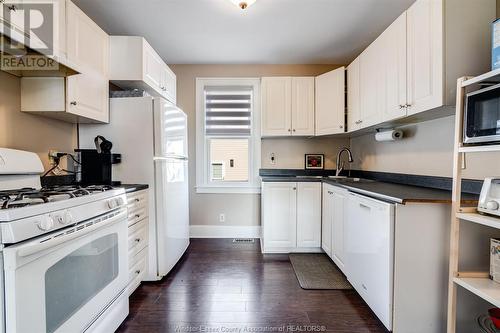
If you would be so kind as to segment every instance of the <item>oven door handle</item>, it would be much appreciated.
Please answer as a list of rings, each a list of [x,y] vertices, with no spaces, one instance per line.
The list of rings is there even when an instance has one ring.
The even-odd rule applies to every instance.
[[[95,231],[112,225],[120,221],[124,222],[127,217],[127,210],[124,209],[116,215],[106,220],[92,225],[79,230],[72,233],[50,239],[42,243],[38,243],[30,245],[28,245],[24,248],[20,248],[16,251],[18,257],[26,257],[31,255],[59,245],[75,239],[80,238],[90,233]],[[78,224],[77,226],[72,228],[78,228]],[[81,223],[85,225],[85,222]]]

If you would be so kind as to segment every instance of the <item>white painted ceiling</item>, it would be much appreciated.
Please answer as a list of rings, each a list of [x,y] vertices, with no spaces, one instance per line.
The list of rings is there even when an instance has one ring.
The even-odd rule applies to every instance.
[[[169,64],[347,64],[352,60],[384,30],[397,17],[415,0],[260,0],[243,12],[228,0],[74,0],[76,4],[100,25],[104,30],[113,35],[133,35],[144,36]]]

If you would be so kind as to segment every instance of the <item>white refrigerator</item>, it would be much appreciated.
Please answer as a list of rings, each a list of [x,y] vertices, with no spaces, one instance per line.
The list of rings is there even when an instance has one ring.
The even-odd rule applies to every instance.
[[[162,98],[144,97],[135,97],[131,98],[110,98],[110,123],[105,125],[93,124],[79,125],[79,148],[94,148],[94,138],[100,134],[113,143],[112,153],[122,153],[122,163],[113,166],[113,180],[128,184],[149,184],[149,272],[147,280],[158,280],[168,274],[189,246],[189,202],[188,169],[187,116],[181,109]]]

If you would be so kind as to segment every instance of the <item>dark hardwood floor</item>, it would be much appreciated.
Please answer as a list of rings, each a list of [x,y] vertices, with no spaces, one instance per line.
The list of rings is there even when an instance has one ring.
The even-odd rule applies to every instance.
[[[143,283],[130,298],[130,314],[117,332],[301,332],[296,329],[310,329],[310,325],[318,325],[318,331],[354,333],[375,332],[387,332],[358,294],[354,291],[328,291],[302,290],[298,283],[287,255],[261,255],[259,240],[252,244],[233,244],[232,240],[192,239],[188,251],[172,272],[159,283]]]

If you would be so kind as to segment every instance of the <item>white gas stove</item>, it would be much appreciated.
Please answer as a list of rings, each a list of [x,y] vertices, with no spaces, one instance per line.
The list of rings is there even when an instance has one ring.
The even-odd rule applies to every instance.
[[[114,331],[128,314],[128,300],[124,292],[128,279],[128,247],[126,198],[124,189],[107,186],[60,186],[40,188],[40,174],[44,171],[40,159],[33,153],[0,148],[0,239],[2,254],[1,258],[4,278],[2,304],[5,308],[5,320],[0,329],[6,332],[69,332]]]

